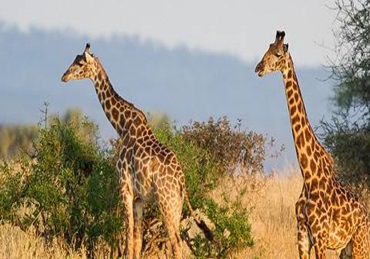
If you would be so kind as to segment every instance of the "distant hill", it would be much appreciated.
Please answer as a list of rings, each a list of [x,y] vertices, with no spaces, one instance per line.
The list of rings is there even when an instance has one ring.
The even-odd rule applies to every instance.
[[[82,52],[87,41],[91,43],[92,52],[99,57],[106,70],[115,89],[125,98],[146,112],[161,112],[180,125],[186,124],[191,120],[205,121],[210,116],[216,117],[226,116],[233,122],[240,118],[246,129],[268,134],[276,139],[278,144],[285,144],[286,148],[285,156],[272,164],[283,169],[285,160],[294,164],[296,160],[292,142],[291,133],[281,75],[277,74],[259,78],[254,74],[255,61],[252,65],[232,55],[191,50],[182,45],[171,50],[156,42],[144,41],[136,37],[118,36],[108,39],[90,39],[86,36],[80,36],[63,31],[43,31],[35,28],[26,33],[0,23],[0,66],[1,70],[0,93],[0,124],[17,123],[35,123],[40,120],[44,102],[48,102],[50,112],[64,113],[69,107],[79,107],[91,118],[99,124],[102,135],[105,139],[115,134],[101,109],[91,82],[86,80],[64,84],[59,80],[76,55]],[[327,77],[324,69],[320,67],[314,68],[297,67],[297,72],[310,121],[314,127],[318,125],[321,118],[330,118],[329,103],[328,99],[331,93],[330,82],[322,80]],[[291,42],[291,51],[294,59],[294,43]]]

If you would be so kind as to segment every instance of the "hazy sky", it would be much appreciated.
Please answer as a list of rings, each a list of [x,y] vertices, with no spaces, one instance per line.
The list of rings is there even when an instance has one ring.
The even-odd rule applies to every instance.
[[[48,0],[1,0],[0,21],[26,30],[32,27],[61,30],[65,33],[72,33],[86,34],[91,38],[125,34],[138,36],[143,39],[149,39],[157,41],[171,47],[182,45],[203,50],[230,53],[238,56],[246,61],[255,61],[259,59],[272,41],[277,29],[285,30],[287,34],[286,38],[295,61],[296,65],[327,65],[327,57],[333,55],[334,37],[332,31],[335,25],[335,11],[329,8],[334,6],[334,1],[320,0],[301,1],[297,0],[277,0],[273,1],[261,0],[254,1],[242,0],[185,0],[181,1],[159,0],[146,1],[140,0],[131,1],[121,0],[91,0],[87,1],[71,0],[52,1]]]

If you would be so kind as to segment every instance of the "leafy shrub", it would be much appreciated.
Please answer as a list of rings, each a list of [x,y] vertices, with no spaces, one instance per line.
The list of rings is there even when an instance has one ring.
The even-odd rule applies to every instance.
[[[219,182],[224,178],[225,174],[223,170],[230,167],[230,163],[237,160],[232,160],[227,163],[225,159],[221,159],[222,155],[217,152],[222,152],[226,155],[237,154],[248,144],[254,146],[254,144],[247,134],[238,128],[231,129],[226,117],[214,124],[211,118],[207,124],[194,122],[192,126],[184,126],[181,130],[173,129],[167,124],[155,131],[156,135],[159,140],[175,152],[183,168],[186,180],[187,188],[191,203],[194,208],[198,209],[209,218],[214,226],[214,234],[216,238],[216,244],[211,244],[205,239],[203,235],[196,235],[192,241],[193,249],[196,258],[225,258],[229,256],[234,252],[253,245],[253,239],[251,235],[251,226],[248,220],[248,209],[242,207],[239,200],[226,202],[225,205],[220,206],[216,202],[209,198],[208,193],[212,190],[217,187]],[[231,144],[226,147],[216,141],[226,143],[227,141],[233,141],[236,139],[240,140],[239,145],[231,146]],[[197,141],[203,138],[201,136],[207,136],[207,147],[199,145]],[[261,163],[260,168],[262,168],[262,160],[254,157],[248,157],[248,161],[256,159]],[[243,197],[244,193],[241,193],[239,199]],[[188,214],[187,207],[184,214]],[[243,158],[247,160],[247,155]],[[250,156],[255,153],[251,152]],[[241,140],[245,141],[241,144]]]
[[[78,114],[77,119],[60,119],[56,116],[38,127],[38,134],[33,146],[32,155],[35,161],[31,161],[24,152],[15,163],[4,163],[0,169],[2,184],[0,188],[0,219],[26,230],[33,229],[37,235],[44,237],[46,241],[51,241],[55,238],[62,240],[72,249],[85,248],[89,256],[93,257],[96,250],[106,246],[107,252],[115,253],[123,242],[124,224],[123,212],[118,191],[119,188],[115,163],[121,143],[119,139],[111,140],[112,148],[103,148],[98,144],[97,127],[89,120]],[[253,239],[251,235],[251,226],[248,220],[248,209],[242,206],[240,202],[245,192],[242,191],[236,200],[228,200],[228,195],[224,196],[225,203],[219,205],[207,195],[226,177],[235,176],[236,165],[246,167],[245,174],[252,174],[262,173],[266,139],[261,135],[251,132],[242,131],[240,123],[233,128],[226,117],[215,122],[212,118],[206,123],[195,122],[190,126],[186,126],[180,129],[173,128],[167,123],[162,123],[155,128],[155,133],[158,139],[176,153],[185,174],[188,195],[193,208],[197,209],[212,222],[216,242],[211,244],[200,232],[190,237],[186,226],[182,231],[182,235],[197,258],[227,258],[234,252],[253,245]],[[156,206],[149,205],[144,214],[144,230],[143,251],[148,256],[152,247],[160,248],[165,246],[166,240],[156,238],[166,236],[164,226],[156,223],[160,215]],[[183,218],[187,218],[190,210],[184,205]]]
[[[220,173],[228,173],[234,175],[244,176],[257,174],[263,171],[263,162],[265,161],[267,154],[267,146],[273,147],[274,143],[274,139],[272,137],[268,142],[266,137],[261,134],[256,133],[252,131],[248,132],[242,129],[241,120],[236,125],[232,126],[226,116],[215,121],[212,117],[206,122],[194,122],[189,126],[183,126],[183,136],[185,140],[190,142],[200,148],[206,150],[212,160],[216,163]]]
[[[104,242],[112,248],[117,248],[116,236],[122,231],[123,219],[119,202],[117,173],[113,164],[106,159],[109,154],[97,145],[96,127],[88,119],[63,124],[56,116],[48,126],[45,120],[45,125],[39,128],[38,136],[34,146],[33,155],[35,162],[31,162],[24,153],[17,162],[17,166],[7,163],[2,166],[1,172],[4,179],[0,192],[0,216],[2,221],[8,221],[24,230],[33,229],[38,236],[42,236],[48,242],[56,238],[64,240],[68,246],[74,249],[84,247],[92,253],[99,242]],[[89,129],[91,134],[85,135],[81,129]]]

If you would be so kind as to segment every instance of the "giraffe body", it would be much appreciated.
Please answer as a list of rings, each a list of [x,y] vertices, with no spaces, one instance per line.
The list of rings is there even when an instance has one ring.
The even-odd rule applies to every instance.
[[[326,250],[331,249],[340,252],[340,258],[369,258],[369,222],[366,210],[363,204],[359,201],[358,197],[341,185],[336,178],[333,168],[333,159],[318,140],[308,120],[291,56],[288,50],[288,45],[284,43],[285,32],[277,32],[275,40],[256,67],[256,72],[260,76],[276,71],[282,72],[293,136],[298,160],[303,179],[302,191],[296,205],[296,211],[298,235],[298,249],[300,258],[310,258],[310,248],[314,247],[316,258],[326,258]]]
[[[156,202],[163,217],[171,243],[174,257],[182,258],[181,238],[179,229],[184,198],[187,203],[191,213],[197,223],[207,234],[211,235],[208,227],[194,215],[186,190],[184,174],[175,154],[155,138],[143,112],[117,94],[113,88],[105,71],[98,58],[91,54],[88,43],[83,54],[77,55],[74,61],[63,75],[62,82],[72,80],[89,78],[93,81],[99,100],[108,119],[119,135],[123,143],[116,166],[119,173],[120,189],[126,215],[126,258],[140,258],[142,243],[142,217],[145,204],[152,201]]]

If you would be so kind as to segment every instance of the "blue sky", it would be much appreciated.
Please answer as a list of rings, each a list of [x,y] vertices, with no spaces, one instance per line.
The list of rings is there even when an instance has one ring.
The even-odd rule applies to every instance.
[[[195,0],[177,1],[161,0],[149,1],[139,0],[135,1],[117,0],[91,0],[87,1],[73,0],[54,1],[46,0],[18,0],[6,1],[2,0],[0,11],[0,21],[12,26],[16,26],[26,31],[31,27],[44,28],[49,30],[58,29],[67,34],[72,33],[85,34],[92,38],[99,37],[110,37],[123,34],[136,35],[144,40],[148,39],[157,41],[171,48],[180,45],[213,52],[226,52],[237,56],[248,62],[254,62],[260,59],[270,42],[272,43],[276,29],[283,29],[287,32],[286,41],[291,43],[291,51],[295,58],[295,64],[299,66],[315,66],[328,64],[328,57],[333,56],[334,38],[332,31],[336,26],[335,22],[336,11],[331,9],[334,5],[334,1],[320,0],[301,1],[291,0],[268,1],[264,0],[255,1],[237,0]]]
[[[75,0],[52,1],[48,0],[15,0],[9,1],[1,0],[0,23],[10,27],[17,27],[26,33],[31,28],[50,30],[57,30],[68,36],[84,35],[91,43],[97,38],[107,38],[126,35],[135,36],[140,39],[154,41],[171,49],[180,46],[208,52],[231,54],[250,64],[255,64],[259,61],[269,45],[274,39],[276,30],[285,30],[287,42],[297,68],[305,66],[315,67],[316,71],[323,71],[322,66],[329,64],[328,57],[334,57],[334,36],[336,11],[332,9],[335,1],[319,0],[302,1],[292,0],[269,1],[263,0],[256,1],[240,0],[188,0],[184,1],[170,0],[135,1],[117,0],[91,0],[87,1]],[[276,138],[279,145],[283,144],[288,148],[283,159],[292,162],[296,162],[284,95],[280,74],[273,77],[258,79],[259,84],[264,85],[273,80],[276,87],[247,88],[253,86],[247,84],[245,88],[239,89],[240,107],[232,109],[233,105],[225,104],[219,112],[229,116],[236,116],[249,125],[248,129],[265,133]],[[329,89],[328,83],[316,78],[313,85],[306,85],[307,76],[299,73],[307,109],[312,125],[317,126],[319,120],[330,114],[328,97]],[[132,101],[147,112],[156,111],[167,112],[182,108],[183,101],[172,96],[178,104],[163,102],[158,98],[150,106],[148,100],[144,99],[146,87],[137,91],[134,95],[125,88],[123,96]],[[38,115],[28,116],[35,120],[39,120],[39,108],[45,100],[49,101],[59,97],[58,91],[69,91],[73,105],[82,105],[75,97],[76,89],[64,86],[48,95],[44,93],[32,99],[34,108],[30,108],[28,103],[24,103],[25,109]],[[85,104],[81,109],[106,129],[112,131],[94,96],[84,98]],[[263,100],[270,96],[275,100],[262,109],[253,106],[255,98]],[[84,46],[77,46],[70,57],[65,57],[65,67]],[[109,71],[116,84],[125,86],[123,79]],[[93,51],[104,60],[108,59],[98,47],[93,44]],[[187,119],[198,119],[193,112],[186,110],[182,116]],[[248,78],[257,78],[252,68],[242,76]],[[67,68],[63,68],[55,81],[50,81],[49,85],[62,84],[59,80],[61,74]],[[52,108],[62,113],[65,108],[52,103]],[[225,98],[234,104],[234,97],[229,93]],[[218,117],[210,105],[211,115]],[[224,98],[216,95],[216,90],[211,98]],[[179,115],[170,119],[178,120]],[[96,94],[90,89],[89,94]],[[203,99],[197,99],[201,104]],[[90,104],[97,109],[91,109]],[[209,116],[208,112],[202,116]],[[2,98],[9,99],[8,95]],[[313,102],[317,107],[313,108]]]

